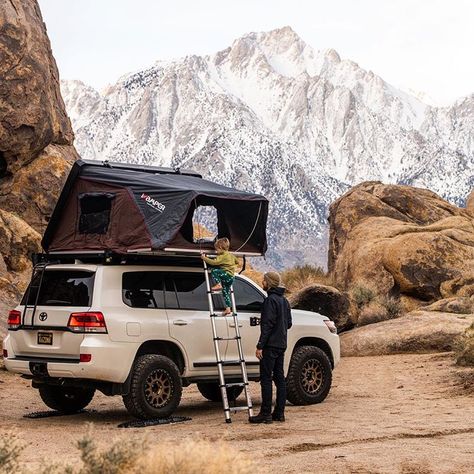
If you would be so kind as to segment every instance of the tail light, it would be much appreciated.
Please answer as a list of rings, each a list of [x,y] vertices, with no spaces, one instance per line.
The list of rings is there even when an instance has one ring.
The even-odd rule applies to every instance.
[[[337,334],[337,328],[334,322],[330,320],[324,320],[324,322],[330,331],[332,333]]]
[[[80,362],[83,363],[91,362],[92,358],[92,355],[90,354],[80,354]]]
[[[9,331],[10,330],[14,330],[19,328],[21,324],[21,312],[17,310],[10,310],[9,313],[7,322]]]
[[[8,351],[5,349],[3,349],[3,358],[6,359],[8,358]]]
[[[104,317],[101,312],[84,312],[80,313],[72,313],[69,318],[68,327],[71,331],[79,333],[107,333],[107,330]]]

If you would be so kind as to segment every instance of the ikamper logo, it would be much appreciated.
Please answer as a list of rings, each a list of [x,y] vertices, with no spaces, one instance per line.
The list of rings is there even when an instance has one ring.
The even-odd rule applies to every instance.
[[[166,206],[158,201],[147,194],[146,193],[142,193],[141,198],[142,199],[150,206],[154,209],[160,212],[162,212],[165,210]]]

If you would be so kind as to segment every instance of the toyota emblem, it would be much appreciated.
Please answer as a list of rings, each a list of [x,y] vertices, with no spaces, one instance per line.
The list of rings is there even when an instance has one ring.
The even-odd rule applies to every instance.
[[[46,312],[41,312],[39,315],[39,317],[40,321],[44,321],[46,320],[48,316]]]

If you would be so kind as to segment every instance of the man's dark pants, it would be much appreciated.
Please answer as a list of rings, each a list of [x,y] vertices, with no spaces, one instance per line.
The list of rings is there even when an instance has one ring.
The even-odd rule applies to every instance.
[[[262,397],[261,413],[267,415],[271,414],[272,410],[272,379],[275,383],[276,387],[276,403],[274,412],[279,415],[283,415],[286,401],[286,384],[284,374],[284,359],[285,349],[274,348],[266,346],[263,350],[263,357],[260,361],[260,378]]]

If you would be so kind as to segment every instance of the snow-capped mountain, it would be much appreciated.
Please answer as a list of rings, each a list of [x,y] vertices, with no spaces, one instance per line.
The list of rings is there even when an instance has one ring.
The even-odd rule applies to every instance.
[[[76,133],[76,147],[83,158],[135,162],[197,169],[208,179],[265,194],[271,201],[269,229],[271,249],[269,255],[270,263],[278,267],[304,261],[325,263],[327,206],[351,185],[366,180],[380,180],[427,187],[460,204],[474,184],[474,95],[447,108],[435,108],[385,82],[372,72],[364,70],[352,61],[342,60],[334,50],[318,51],[305,44],[290,27],[263,33],[252,33],[237,40],[230,47],[211,56],[190,56],[175,61],[159,62],[147,69],[120,78],[117,83],[100,93],[78,81],[62,82],[62,93]]]

